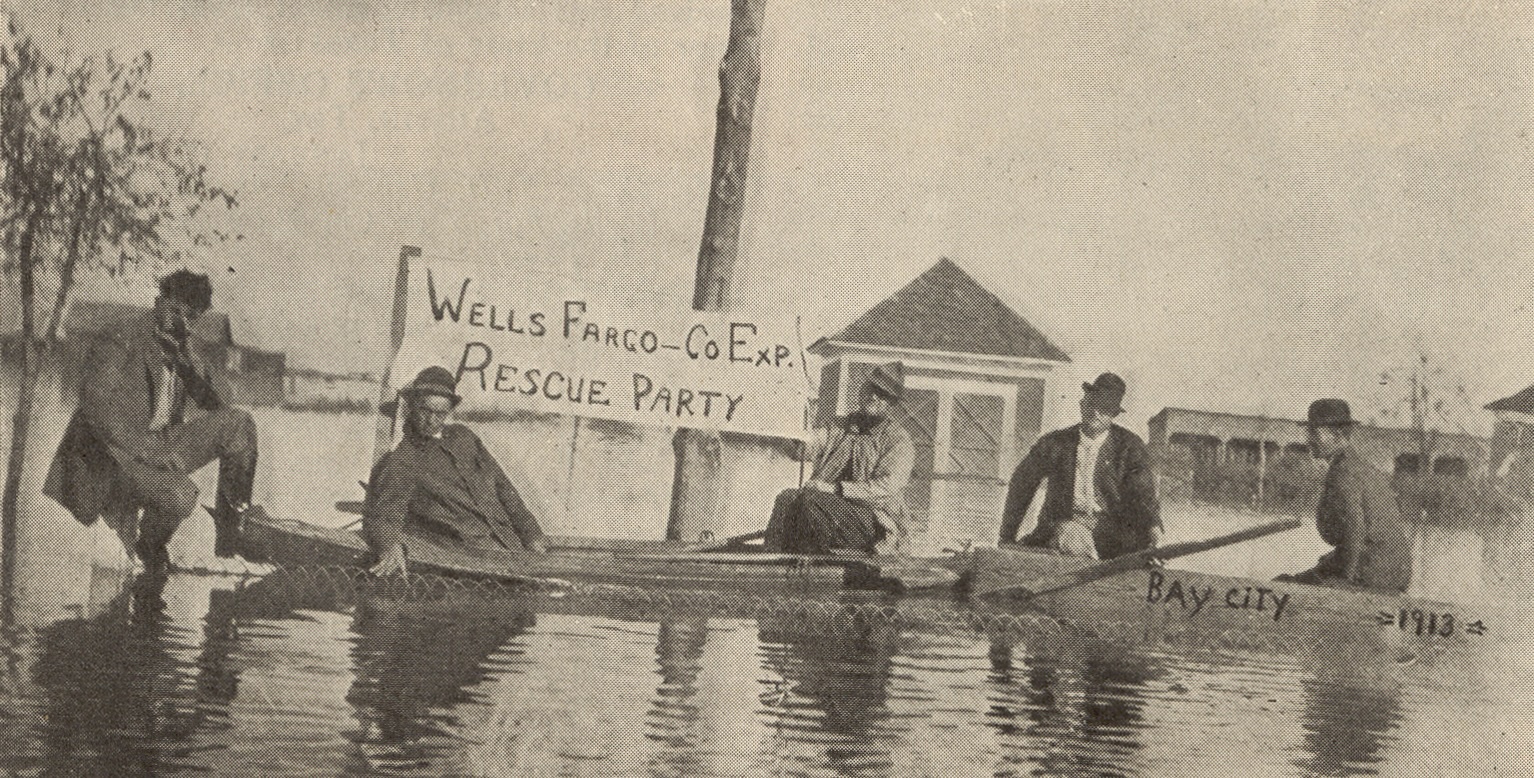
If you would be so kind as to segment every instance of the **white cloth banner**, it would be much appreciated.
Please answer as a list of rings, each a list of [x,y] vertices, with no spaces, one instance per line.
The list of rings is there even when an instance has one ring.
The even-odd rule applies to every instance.
[[[705,313],[660,303],[652,292],[618,290],[583,281],[537,274],[509,275],[507,270],[427,257],[410,259],[405,335],[391,370],[391,386],[398,390],[426,366],[441,365],[459,376],[460,410],[497,408],[593,417],[646,425],[682,426],[803,439],[809,386],[804,354],[793,315],[787,311]]]

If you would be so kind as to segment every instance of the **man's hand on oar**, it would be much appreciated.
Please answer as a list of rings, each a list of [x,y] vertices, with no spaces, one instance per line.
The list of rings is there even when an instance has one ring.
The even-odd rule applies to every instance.
[[[1153,568],[1164,568],[1166,563],[1165,559],[1154,551],[1162,546],[1164,542],[1165,534],[1163,528],[1159,525],[1152,528],[1149,549],[1153,553],[1146,560],[1146,566]]]

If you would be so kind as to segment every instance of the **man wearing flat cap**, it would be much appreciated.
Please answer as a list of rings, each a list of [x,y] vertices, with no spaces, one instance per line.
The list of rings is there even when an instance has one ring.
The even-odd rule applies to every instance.
[[[1107,371],[1090,384],[1084,384],[1080,403],[1081,423],[1042,436],[1014,471],[1009,484],[1000,537],[1001,545],[1016,544],[1049,548],[1065,554],[1098,559],[1108,559],[1159,545],[1162,529],[1153,474],[1145,444],[1136,434],[1114,424],[1128,386],[1120,376]],[[1016,537],[1040,483],[1047,479],[1048,485],[1036,528],[1020,540]]]
[[[446,368],[435,366],[422,370],[412,382],[398,391],[405,415],[404,435],[399,445],[376,463],[370,475],[363,515],[363,535],[379,560],[371,571],[380,575],[405,572],[412,536],[427,536],[434,540],[472,547],[548,552],[542,529],[494,458],[469,428],[446,421],[462,398],[456,392],[456,380]]]
[[[1320,558],[1316,567],[1288,579],[1306,583],[1343,583],[1396,592],[1404,592],[1411,582],[1412,546],[1387,475],[1360,457],[1353,448],[1352,439],[1357,423],[1344,399],[1318,399],[1310,405],[1304,426],[1308,428],[1308,443],[1313,457],[1330,462],[1317,508],[1316,525],[1321,537],[1335,549]]]
[[[844,550],[889,554],[904,551],[909,532],[907,510],[903,494],[914,463],[914,445],[902,426],[890,418],[891,409],[902,400],[904,388],[903,366],[899,361],[876,367],[860,392],[858,410],[841,419],[834,429],[816,431],[807,455],[814,464],[811,479],[798,489],[785,490],[777,497],[763,542],[769,550],[793,553],[825,553]]]

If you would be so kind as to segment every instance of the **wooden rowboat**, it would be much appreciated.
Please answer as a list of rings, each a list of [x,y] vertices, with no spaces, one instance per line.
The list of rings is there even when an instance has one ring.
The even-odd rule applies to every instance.
[[[910,559],[773,554],[748,545],[725,551],[692,551],[684,543],[550,536],[550,554],[453,548],[416,537],[410,547],[412,573],[513,583],[555,579],[693,590],[719,590],[742,594],[844,601],[850,595],[896,592],[924,595],[910,613],[931,609],[934,596],[981,618],[1022,613],[1039,614],[1098,636],[1142,642],[1300,652],[1319,650],[1331,656],[1453,647],[1486,640],[1497,628],[1483,617],[1460,606],[1370,590],[1251,579],[1084,560],[1028,548],[980,548],[942,558]],[[371,553],[358,532],[273,517],[256,507],[245,515],[246,557],[284,567],[366,567]]]
[[[820,556],[767,553],[759,547],[743,546],[737,550],[695,551],[682,542],[609,539],[549,535],[550,553],[455,547],[418,535],[409,541],[410,571],[436,575],[513,583],[549,579],[577,578],[582,581],[605,583],[646,583],[676,587],[774,591],[903,590],[945,588],[960,579],[952,559],[922,561],[832,555]],[[245,512],[243,538],[246,559],[284,566],[366,567],[372,555],[359,532],[272,517],[258,506]]]
[[[985,598],[983,608],[1013,612],[1021,603],[1063,621],[1078,623],[1097,634],[1165,644],[1272,650],[1287,654],[1310,654],[1328,658],[1361,657],[1382,651],[1394,656],[1415,656],[1421,651],[1462,648],[1489,640],[1498,627],[1492,618],[1459,605],[1344,585],[1326,586],[1215,575],[1158,567],[1134,569],[1072,587],[1051,585],[1083,569],[1083,560],[1026,550],[975,549],[966,580],[973,590],[993,589],[995,595]],[[1025,583],[1010,597],[1006,588],[1020,581]],[[1048,583],[1030,587],[1029,580]]]

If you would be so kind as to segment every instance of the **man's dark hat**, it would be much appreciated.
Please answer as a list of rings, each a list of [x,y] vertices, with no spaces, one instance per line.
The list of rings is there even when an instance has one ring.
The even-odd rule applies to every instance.
[[[451,372],[441,366],[431,366],[422,370],[411,383],[399,389],[398,394],[405,397],[427,396],[434,395],[449,399],[454,408],[462,401],[462,397],[456,393],[456,382]],[[397,403],[391,401],[380,404],[380,412],[386,415],[392,415],[397,408]]]
[[[1302,424],[1307,427],[1321,427],[1352,426],[1360,423],[1352,418],[1349,404],[1341,399],[1331,398],[1317,399],[1309,406],[1307,418]]]
[[[212,285],[207,275],[193,272],[183,267],[161,278],[159,282],[159,291],[161,296],[181,301],[200,313],[208,310],[211,306]]]
[[[890,401],[898,402],[903,398],[904,384],[903,364],[897,361],[876,366],[872,372],[867,382],[867,386]]]
[[[1122,400],[1127,390],[1127,384],[1120,376],[1111,372],[1103,372],[1093,383],[1082,383],[1083,392],[1094,406],[1115,413],[1123,413]]]

